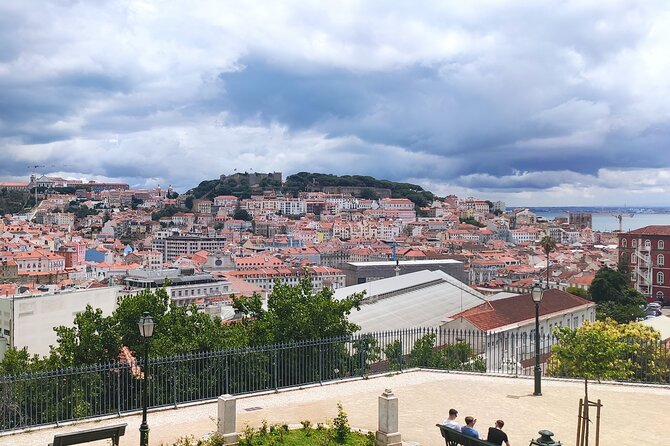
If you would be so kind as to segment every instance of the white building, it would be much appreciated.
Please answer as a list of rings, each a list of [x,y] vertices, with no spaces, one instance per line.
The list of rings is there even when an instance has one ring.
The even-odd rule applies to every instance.
[[[453,315],[442,327],[446,329],[463,330],[471,334],[474,339],[486,339],[485,351],[488,367],[493,371],[519,373],[533,365],[535,354],[535,305],[529,293],[510,297],[492,298],[487,302]],[[547,336],[551,334],[553,329],[560,326],[575,328],[579,327],[586,321],[595,321],[595,303],[556,289],[545,290],[539,306],[539,325],[543,348],[541,352],[543,363],[549,353]],[[474,350],[479,350],[482,345],[476,345]]]
[[[0,360],[7,348],[12,347],[20,349],[26,346],[30,354],[47,355],[49,351],[49,346],[58,343],[53,327],[62,326],[73,326],[75,314],[85,310],[87,304],[95,308],[100,308],[105,316],[110,315],[116,307],[118,287],[108,287],[82,290],[64,291],[51,294],[45,294],[26,296],[0,296],[0,356]]]

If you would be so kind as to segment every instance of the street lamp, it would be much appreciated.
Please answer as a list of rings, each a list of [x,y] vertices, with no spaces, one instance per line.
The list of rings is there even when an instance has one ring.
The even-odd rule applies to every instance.
[[[149,428],[147,422],[148,390],[148,361],[149,339],[153,335],[154,325],[153,319],[148,312],[144,312],[138,322],[138,326],[140,334],[144,339],[145,346],[144,355],[144,375],[142,389],[143,408],[142,421],[139,429],[140,433],[140,446],[148,446],[148,440]]]
[[[535,304],[535,356],[534,383],[534,396],[541,396],[541,380],[540,357],[540,346],[539,323],[539,305],[543,297],[543,293],[544,291],[540,284],[532,287],[531,294],[532,299]]]

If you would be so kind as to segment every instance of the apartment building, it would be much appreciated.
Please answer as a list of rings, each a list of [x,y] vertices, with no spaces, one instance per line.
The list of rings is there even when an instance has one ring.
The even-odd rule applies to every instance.
[[[13,259],[17,265],[19,275],[30,273],[50,273],[59,272],[65,270],[65,258],[62,256],[46,250],[40,249],[36,249],[32,251],[22,252],[18,252],[14,254]]]
[[[626,233],[618,233],[619,257],[627,262],[630,273],[631,284],[649,300],[659,300],[670,304],[670,225],[652,225],[630,231]]]
[[[216,237],[188,235],[190,236],[171,236],[160,239],[154,239],[152,242],[152,250],[162,253],[163,261],[172,261],[178,257],[184,255],[192,254],[203,250],[212,252],[219,251],[224,251],[229,242],[225,237]]]
[[[226,276],[242,279],[249,283],[255,285],[268,292],[271,292],[277,280],[281,285],[289,285],[293,286],[299,283],[304,274],[304,270],[297,268],[264,268],[260,269],[228,272]],[[338,289],[345,286],[345,275],[341,270],[324,266],[313,266],[305,268],[305,270],[312,280],[312,287],[315,292],[319,291],[324,288]]]
[[[226,280],[207,273],[197,273],[191,269],[168,268],[155,270],[139,269],[128,270],[128,276],[123,279],[129,289],[125,292],[133,292],[144,289],[154,289],[162,287],[167,283],[166,290],[172,301],[179,305],[204,304],[210,301],[219,301],[230,296],[232,289],[230,283]]]
[[[416,221],[416,216],[415,205],[411,200],[404,198],[385,198],[380,200],[379,204],[382,216],[392,219],[398,218],[404,222],[409,222]]]

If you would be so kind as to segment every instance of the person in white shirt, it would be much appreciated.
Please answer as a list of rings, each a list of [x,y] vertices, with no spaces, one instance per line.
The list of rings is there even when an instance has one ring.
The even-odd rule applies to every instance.
[[[457,422],[455,420],[458,414],[457,410],[453,408],[449,410],[449,416],[441,423],[445,426],[460,432],[461,430],[461,425]]]

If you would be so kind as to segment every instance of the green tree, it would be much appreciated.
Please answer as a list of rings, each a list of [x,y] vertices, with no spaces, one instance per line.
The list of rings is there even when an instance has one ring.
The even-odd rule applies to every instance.
[[[619,323],[626,323],[636,321],[644,317],[644,313],[643,308],[646,302],[643,295],[636,290],[631,288],[626,288],[623,292],[620,299],[616,301],[610,300],[598,303],[596,308],[597,319],[602,320],[610,318]]]
[[[638,323],[619,324],[611,320],[588,322],[578,328],[559,327],[553,330],[558,342],[552,348],[552,354],[549,361],[548,375],[555,376],[582,378],[584,382],[584,401],[588,403],[588,380],[615,380],[635,378],[644,381],[656,380],[663,376],[667,381],[668,365],[668,351],[659,344],[660,334],[654,330]],[[589,419],[589,405],[585,404],[582,416],[587,420]]]
[[[626,277],[628,283],[630,283],[630,271],[628,261],[628,254],[624,252],[622,253],[621,253],[618,259],[617,267],[617,271],[622,274]]]
[[[242,209],[239,207],[237,207],[234,212],[233,217],[236,220],[251,221],[253,218],[246,209]]]
[[[627,276],[616,270],[606,267],[602,267],[597,273],[589,289],[589,293],[592,299],[597,305],[597,314],[599,319],[611,318],[620,323],[632,322],[645,316],[642,309],[645,302],[644,296],[633,288],[630,288]]]
[[[478,221],[474,218],[472,217],[469,217],[465,218],[461,218],[459,219],[461,223],[468,224],[478,227],[483,227],[487,226],[485,224]]]
[[[248,326],[251,345],[260,345],[311,340],[350,335],[361,328],[346,318],[354,309],[358,310],[364,293],[357,293],[340,300],[334,299],[334,291],[327,287],[315,293],[312,288],[312,280],[305,274],[296,286],[282,284],[277,280],[267,303],[267,311],[260,304],[260,298],[256,295],[251,298],[239,297],[235,302],[235,308],[243,314],[255,318]]]
[[[388,363],[388,369],[392,371],[401,370],[403,357],[402,352],[402,346],[400,340],[396,340],[387,345],[383,350],[385,356]]]
[[[74,319],[74,327],[61,326],[54,328],[57,336],[57,345],[51,347],[49,359],[53,368],[61,368],[112,361],[118,356],[121,345],[121,338],[111,318],[103,316],[101,309],[94,309],[88,304],[84,311],[77,314]]]
[[[549,289],[550,269],[550,259],[549,257],[550,253],[556,249],[556,241],[550,235],[544,235],[540,241],[540,245],[542,248],[545,254],[547,262],[547,269],[546,288]]]
[[[589,299],[588,291],[582,288],[572,286],[574,287],[567,287],[565,291],[576,296],[581,297],[585,299]]]
[[[409,355],[409,365],[416,367],[427,367],[443,369],[459,370],[478,371],[482,372],[486,370],[485,362],[476,355],[470,344],[464,342],[460,342],[443,346],[439,349],[435,348],[436,338],[436,333],[428,333],[417,340],[414,345]]]
[[[627,288],[628,284],[627,278],[621,273],[608,267],[602,267],[596,274],[589,289],[589,292],[594,302],[599,303],[609,301],[617,302],[623,300],[623,291]]]

